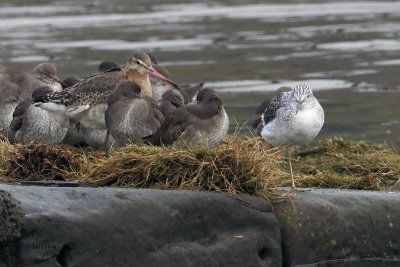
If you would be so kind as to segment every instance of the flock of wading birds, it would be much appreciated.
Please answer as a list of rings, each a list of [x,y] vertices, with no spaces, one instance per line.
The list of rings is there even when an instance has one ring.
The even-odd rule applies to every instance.
[[[70,77],[60,82],[56,75],[56,67],[49,63],[41,63],[28,73],[22,73],[7,67],[0,68],[0,132],[14,142],[25,144],[32,142],[38,142],[52,145],[62,143],[78,146],[89,146],[95,148],[105,148],[107,158],[110,154],[110,148],[123,146],[129,143],[156,145],[169,145],[186,146],[202,142],[206,143],[209,147],[215,147],[228,132],[229,120],[221,99],[214,89],[203,87],[203,82],[194,86],[180,85],[169,79],[167,70],[160,66],[153,55],[142,52],[135,52],[122,67],[110,62],[103,61],[100,65],[97,73],[85,78]],[[287,144],[301,145],[309,142],[317,136],[324,122],[324,111],[312,92],[311,88],[304,84],[298,84],[292,88],[284,87],[279,89],[274,97],[263,102],[257,111],[257,117],[252,124],[256,134],[263,137],[272,147]]]

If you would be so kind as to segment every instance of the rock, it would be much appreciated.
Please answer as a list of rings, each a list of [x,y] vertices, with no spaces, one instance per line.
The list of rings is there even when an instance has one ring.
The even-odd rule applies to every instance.
[[[269,202],[257,198],[247,196],[237,197],[216,193],[204,192],[104,188],[17,186],[0,184],[0,189],[5,190],[21,202],[21,206],[26,215],[26,223],[18,243],[17,266],[281,266],[281,252],[279,227]]]
[[[400,194],[396,193],[349,190],[312,190],[296,191],[297,198],[290,200],[276,201],[273,206],[280,225],[282,238],[283,266],[296,266],[300,265],[315,266],[400,266]]]
[[[20,237],[22,226],[24,222],[24,215],[22,211],[19,206],[19,202],[12,197],[7,192],[0,190],[0,266],[9,266],[15,265],[15,254],[16,256],[15,247],[17,238]]]
[[[5,243],[8,241],[15,240],[20,236],[21,230],[23,223],[24,219],[24,215],[19,206],[19,202],[15,199],[8,193],[0,189],[0,244]]]

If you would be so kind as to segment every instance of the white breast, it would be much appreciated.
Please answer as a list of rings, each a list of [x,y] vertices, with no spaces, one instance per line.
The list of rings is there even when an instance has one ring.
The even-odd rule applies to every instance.
[[[300,110],[295,114],[288,112],[283,111],[278,113],[276,118],[264,126],[261,132],[262,137],[270,144],[273,146],[277,146],[285,144],[289,144],[300,145],[308,143],[316,137],[321,129],[324,122],[324,113],[322,108],[319,103],[315,99],[315,102],[308,106]]]
[[[287,136],[288,142],[299,145],[308,143],[312,141],[316,137],[320,131],[324,122],[324,116],[322,108],[318,109],[307,109],[303,111],[301,110],[295,115],[288,126]]]

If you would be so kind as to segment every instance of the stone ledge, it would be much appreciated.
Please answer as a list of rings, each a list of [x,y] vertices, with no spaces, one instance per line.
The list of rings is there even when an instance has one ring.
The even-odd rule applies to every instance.
[[[400,266],[400,193],[325,189],[296,191],[296,199],[275,199],[271,204],[263,199],[241,195],[234,196],[225,194],[208,192],[138,189],[70,187],[32,186],[21,186],[0,184],[0,189],[7,192],[21,203],[20,207],[25,214],[25,223],[20,238],[12,244],[16,249],[0,259],[0,267],[14,261],[18,266],[84,266],[89,265],[148,266],[352,266]]]
[[[23,224],[24,224],[24,214],[20,207],[20,203],[7,192],[0,189],[0,266],[4,265],[11,266],[16,265],[15,259],[16,251],[16,244],[17,240],[20,236]]]
[[[18,243],[17,263],[21,266],[211,266],[281,266],[281,251],[279,226],[268,202],[258,198],[245,196],[240,197],[208,192],[100,188],[23,186],[3,185],[0,189],[8,192],[21,202],[21,207],[25,214],[26,223]]]
[[[359,191],[355,190],[311,189],[295,191],[297,197],[293,200],[284,200],[273,204],[276,215],[280,225],[282,240],[283,266],[400,266],[400,193],[394,192]]]

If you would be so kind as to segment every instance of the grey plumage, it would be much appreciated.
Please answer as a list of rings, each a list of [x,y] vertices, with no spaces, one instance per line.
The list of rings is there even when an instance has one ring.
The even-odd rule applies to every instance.
[[[162,95],[169,90],[175,90],[179,92],[182,96],[185,104],[191,103],[194,98],[200,89],[203,88],[204,83],[202,82],[198,83],[193,86],[187,85],[180,85],[178,89],[174,86],[165,81],[159,79],[151,78],[152,90],[153,94],[153,98],[156,102],[160,102],[162,98]]]
[[[146,53],[138,52],[131,56],[128,60],[124,67],[110,70],[90,76],[84,79],[79,83],[61,92],[48,94],[42,97],[43,101],[59,105],[64,107],[66,116],[86,129],[100,131],[100,133],[93,136],[101,136],[102,131],[106,131],[105,112],[107,105],[107,100],[118,84],[126,80],[135,81],[141,88],[142,94],[151,96],[152,92],[149,75],[155,76],[173,83],[173,82],[163,76],[153,69],[149,56]]]
[[[17,106],[13,114],[13,118],[10,126],[10,130],[13,140],[25,144],[32,142],[37,142],[54,145],[60,143],[64,138],[68,130],[69,123],[68,118],[65,117],[62,111],[50,111],[37,106],[32,105],[32,99],[27,98]],[[43,86],[34,91],[32,95],[35,98],[42,95],[43,91],[48,92],[53,90],[51,88]]]
[[[225,136],[226,121],[225,112],[222,105],[222,100],[216,95],[214,90],[206,88],[199,92],[197,99],[198,103],[192,103],[177,109],[166,118],[164,123],[158,131],[153,135],[145,137],[144,140],[147,144],[158,145],[168,145],[175,144],[179,146],[186,145],[190,145],[201,142],[208,143],[209,147],[213,147]]]
[[[162,98],[159,105],[160,110],[162,113],[164,117],[166,117],[173,112],[178,108],[182,107],[184,104],[184,100],[182,94],[178,91],[174,89],[173,89],[166,91],[162,96]]]
[[[33,70],[27,73],[20,73],[16,76],[15,80],[11,80],[20,86],[22,90],[22,94],[23,98],[30,97],[34,90],[42,86],[46,86],[52,89],[52,92],[58,92],[62,90],[62,87],[56,75],[56,68],[53,64],[49,63],[42,63],[37,65]]]
[[[7,75],[5,75],[1,73],[0,74],[0,88],[2,88],[8,81],[9,83],[9,81],[6,76]]]
[[[13,113],[18,104],[22,101],[21,94],[21,88],[17,85],[10,82],[6,82],[0,89],[0,96],[1,94],[0,101],[0,133],[6,136],[9,136],[10,129],[10,125],[13,117]]]
[[[161,100],[163,94],[167,91],[176,89],[173,85],[158,78],[154,77],[150,77],[150,81],[152,89],[152,96],[155,101],[158,102]],[[169,78],[169,74],[166,68],[163,67],[153,62],[157,62],[154,56],[155,55],[148,54],[152,61],[153,65],[153,66],[158,72],[165,76]]]
[[[116,63],[108,61],[103,61],[99,64],[98,69],[98,70],[101,74],[101,72],[106,72],[112,70],[119,70],[117,69],[121,70],[121,69]]]
[[[209,127],[212,129],[211,130],[208,135],[208,144],[210,147],[214,147],[225,137],[228,132],[229,128],[229,119],[228,115],[225,110],[223,105],[222,105],[219,112],[214,118],[212,123],[210,123],[216,125],[213,127]],[[217,96],[217,92],[213,89],[209,88],[205,88],[201,90],[200,90],[196,97],[197,104],[198,103],[200,103],[205,98],[209,96],[213,95]]]
[[[150,79],[152,90],[152,97],[156,102],[160,102],[162,98],[163,94],[169,90],[175,90],[179,91],[183,98],[185,104],[191,103],[193,99],[199,90],[203,87],[204,83],[202,82],[197,84],[193,86],[187,85],[181,85],[177,86],[176,84],[172,84],[168,81],[167,81],[151,76]],[[164,67],[158,64],[158,61],[155,55],[148,53],[152,63],[153,67],[161,74],[168,78],[169,78],[169,74],[168,70]]]
[[[15,83],[15,82],[19,76],[20,78],[21,72],[14,68],[9,66],[0,65],[0,84],[4,86],[6,82],[11,82]]]
[[[81,79],[77,77],[68,77],[63,80],[62,80],[61,84],[63,89],[65,89],[71,87],[80,82],[81,82]]]
[[[105,72],[93,75],[84,79],[79,83],[70,88],[59,93],[50,94],[46,96],[47,101],[66,106],[67,114],[70,118],[74,118],[84,124],[81,117],[89,114],[83,112],[97,105],[106,104],[108,98],[115,89],[117,84],[127,79],[136,82],[142,89],[143,94],[151,96],[151,87],[149,78],[149,74],[156,75],[156,74],[152,68],[150,59],[146,53],[138,52],[131,56],[123,69],[112,69]],[[101,124],[105,126],[105,122]],[[93,120],[89,118],[88,120]],[[90,125],[85,126],[90,127]]]
[[[162,125],[164,118],[162,114],[154,100],[146,96],[141,95],[141,88],[135,83],[129,81],[121,82],[118,87],[110,96],[108,100],[108,107],[105,113],[105,119],[107,127],[107,134],[105,143],[106,151],[106,155],[109,156],[111,143],[109,139],[111,135],[115,140],[115,146],[122,146],[128,143],[142,143],[142,138],[156,132],[158,128]]]
[[[261,136],[261,131],[264,124],[267,123],[273,119],[276,115],[276,111],[285,103],[285,99],[288,95],[288,93],[293,89],[289,87],[281,87],[276,91],[276,95],[270,99],[268,99],[261,103],[259,107],[256,112],[258,114],[257,118],[253,120],[252,125],[253,128],[256,135]],[[261,120],[262,116],[264,120],[264,121]]]
[[[196,97],[199,91],[203,88],[204,82],[201,82],[193,86],[188,85],[184,85],[180,87],[180,91],[184,99],[185,104],[191,103]]]
[[[267,142],[273,146],[285,145],[289,144],[296,145],[306,144],[314,139],[322,128],[324,121],[324,112],[318,101],[313,95],[312,90],[308,85],[302,84],[295,85],[291,91],[279,93],[267,107],[260,117],[262,122],[261,135]]]
[[[72,120],[70,120],[68,131],[64,139],[63,139],[62,143],[71,145],[76,146],[89,146],[92,148],[99,149],[103,148],[106,135],[107,131],[104,129],[98,129],[90,128],[86,127],[78,122],[78,124]],[[110,141],[113,142],[113,140]]]

